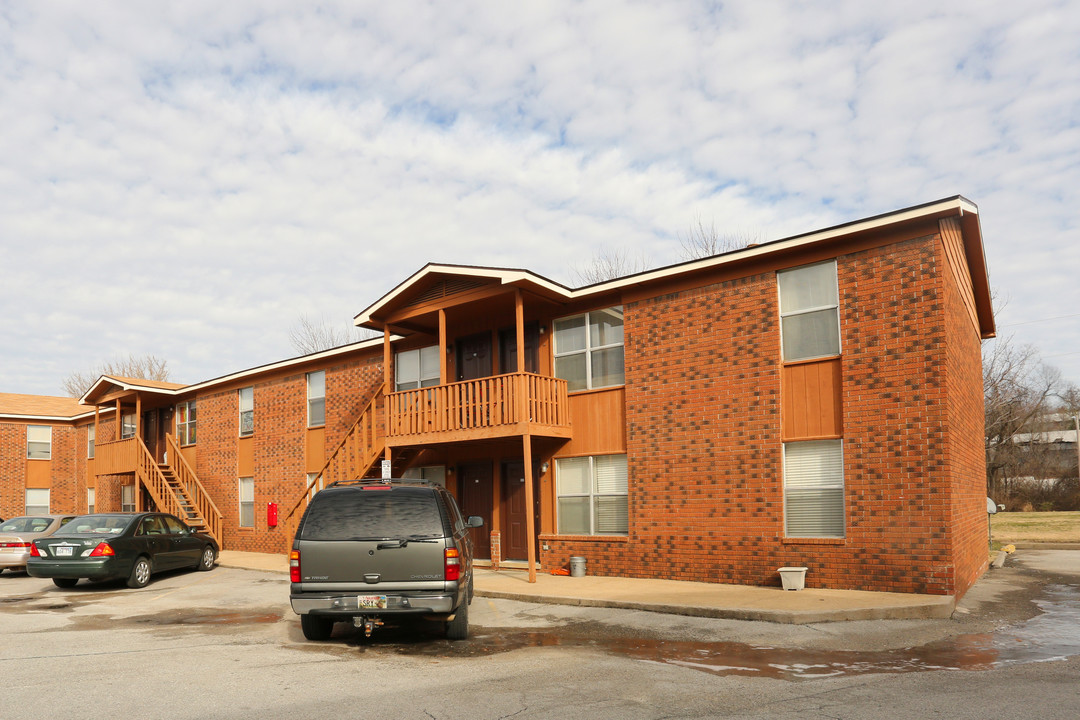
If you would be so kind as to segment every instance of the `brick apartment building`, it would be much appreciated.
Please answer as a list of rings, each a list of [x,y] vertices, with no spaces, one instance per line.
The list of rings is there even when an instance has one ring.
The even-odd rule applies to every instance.
[[[384,461],[399,475],[441,481],[454,492],[466,513],[484,516],[485,527],[474,531],[478,557],[548,571],[582,555],[590,573],[776,586],[778,566],[807,566],[807,586],[961,595],[987,567],[980,344],[994,329],[977,207],[957,197],[573,290],[525,270],[429,264],[356,316],[356,324],[382,332],[382,337],[186,385],[104,376],[79,400],[0,394],[0,517],[40,511],[112,511],[156,506],[206,526],[228,549],[284,553],[309,495],[331,480],[378,475]]]

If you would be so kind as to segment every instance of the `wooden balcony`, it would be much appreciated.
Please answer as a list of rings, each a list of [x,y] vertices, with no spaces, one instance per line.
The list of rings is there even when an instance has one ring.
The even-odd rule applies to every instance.
[[[565,380],[528,373],[515,373],[387,394],[388,417],[387,446],[395,447],[530,435],[564,438],[571,438],[567,384]]]
[[[137,470],[140,449],[136,438],[130,438],[122,440],[104,443],[95,443],[94,475],[133,473]]]

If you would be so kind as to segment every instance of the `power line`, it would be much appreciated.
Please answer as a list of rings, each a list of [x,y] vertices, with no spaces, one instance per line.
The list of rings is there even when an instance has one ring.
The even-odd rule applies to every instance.
[[[1034,320],[1011,323],[999,326],[1002,327],[1008,327],[1031,324],[1070,318],[1076,317],[1080,317],[1080,313],[1074,313],[1074,314],[1038,319]]]

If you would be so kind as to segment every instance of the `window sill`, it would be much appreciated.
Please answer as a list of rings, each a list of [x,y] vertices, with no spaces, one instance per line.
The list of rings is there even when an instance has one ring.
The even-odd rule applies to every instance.
[[[326,426],[324,422],[323,424],[313,425],[306,426],[308,430],[317,429],[324,429]]]
[[[782,538],[781,543],[787,545],[846,545],[846,538]]]
[[[593,393],[597,393],[615,390],[624,389],[625,387],[625,383],[621,384],[596,388],[583,389],[579,390],[568,391],[568,395],[573,395],[575,396]]]
[[[252,526],[238,526],[236,531],[243,533],[250,533],[255,532],[256,528]]]
[[[630,540],[627,535],[578,535],[556,534],[539,534],[539,540],[563,541],[576,542],[599,542],[626,543]]]

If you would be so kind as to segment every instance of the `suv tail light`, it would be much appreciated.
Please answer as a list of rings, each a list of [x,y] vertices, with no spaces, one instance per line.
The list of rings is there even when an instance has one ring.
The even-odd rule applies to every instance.
[[[458,549],[454,548],[449,548],[445,550],[445,580],[450,581],[455,581],[460,579],[460,562]]]
[[[115,556],[115,550],[106,542],[100,542],[89,555],[89,557],[108,557]]]
[[[293,550],[290,554],[290,581],[293,583],[301,583],[300,574],[300,555],[299,551]]]

